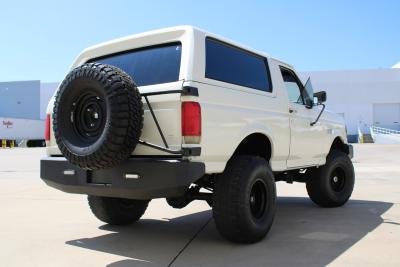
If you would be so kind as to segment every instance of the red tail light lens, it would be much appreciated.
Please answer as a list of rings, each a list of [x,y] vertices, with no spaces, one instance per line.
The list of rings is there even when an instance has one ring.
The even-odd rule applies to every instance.
[[[45,124],[45,140],[48,141],[50,140],[50,114],[47,114]]]
[[[199,103],[195,102],[182,102],[182,135],[185,139],[185,143],[199,143],[201,134],[201,107]]]

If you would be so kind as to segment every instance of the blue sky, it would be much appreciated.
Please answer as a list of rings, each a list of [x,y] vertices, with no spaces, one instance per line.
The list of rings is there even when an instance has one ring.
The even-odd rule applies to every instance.
[[[300,1],[175,1],[124,1],[120,0],[108,1],[56,1],[3,1],[0,6],[0,81],[38,79],[49,82],[61,80],[75,58],[85,47],[104,41],[123,36],[163,27],[187,24],[196,26],[229,38],[277,57],[295,66],[299,71],[378,68],[388,68],[400,61],[400,1],[361,1],[357,0],[317,1],[308,0]]]

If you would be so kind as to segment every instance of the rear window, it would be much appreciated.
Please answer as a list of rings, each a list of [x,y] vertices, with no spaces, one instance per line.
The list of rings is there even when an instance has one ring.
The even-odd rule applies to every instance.
[[[177,81],[179,80],[179,74],[181,58],[181,43],[171,43],[166,45],[143,48],[108,56],[106,56],[90,60],[90,62],[97,62],[115,66],[123,70],[130,75],[138,86],[142,86],[166,83]]]
[[[272,91],[266,60],[262,57],[232,46],[223,43],[214,39],[206,38],[206,67],[205,76],[208,78],[234,84],[256,89],[268,92]]]

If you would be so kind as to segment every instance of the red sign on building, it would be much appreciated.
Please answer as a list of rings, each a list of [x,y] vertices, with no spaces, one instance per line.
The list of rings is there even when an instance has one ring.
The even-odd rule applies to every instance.
[[[7,128],[12,128],[13,126],[13,122],[11,121],[4,121],[3,119],[2,124],[2,125],[6,127]]]

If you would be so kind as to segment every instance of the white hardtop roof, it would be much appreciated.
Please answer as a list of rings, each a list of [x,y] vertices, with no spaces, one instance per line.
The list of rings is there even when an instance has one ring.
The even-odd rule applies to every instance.
[[[187,25],[181,25],[183,26],[178,26],[166,28],[159,29],[145,32],[131,35],[120,38],[115,39],[98,44],[87,48],[83,51],[81,55],[86,54],[91,54],[92,51],[126,42],[130,42],[135,39],[140,39],[144,38],[158,35],[162,34],[178,32],[190,32],[203,34],[203,35],[214,38],[238,47],[256,54],[258,54],[268,58],[272,58],[285,64],[290,66],[290,65],[277,59],[272,57],[265,53],[238,43],[231,40],[218,35],[214,34],[193,26]]]

